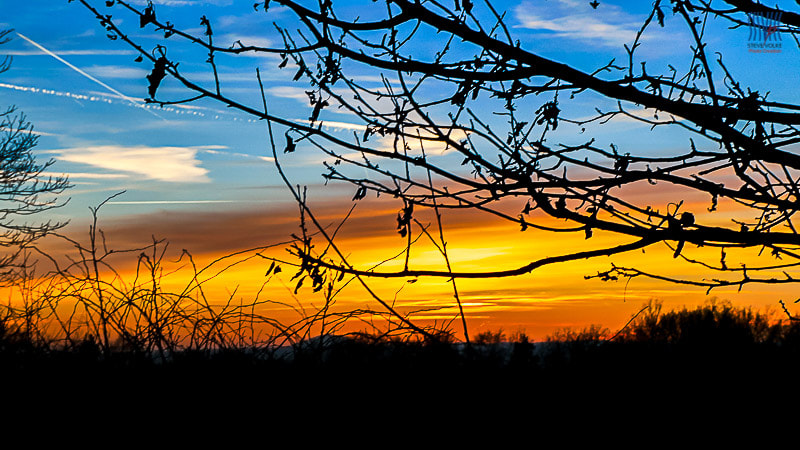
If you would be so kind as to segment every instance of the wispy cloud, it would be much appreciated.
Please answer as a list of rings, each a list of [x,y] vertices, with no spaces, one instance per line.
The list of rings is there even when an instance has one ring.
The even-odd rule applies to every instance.
[[[314,125],[321,123],[323,127],[335,131],[347,130],[360,131],[365,131],[367,127],[363,124],[359,124],[343,122],[323,120],[324,121],[314,122]],[[307,124],[311,125],[312,122],[306,119],[294,119],[295,122]]]
[[[632,41],[641,24],[641,19],[627,13],[618,6],[603,3],[602,8],[592,9],[587,2],[571,0],[550,0],[546,4],[525,2],[517,6],[514,11],[519,23],[518,27],[552,32],[559,37],[578,40],[597,45],[613,46],[617,47]]]
[[[349,77],[349,78],[357,82],[367,82],[378,83],[383,85],[385,81],[394,86],[400,86],[400,82],[398,79],[389,77],[383,77],[376,75],[357,75]]]
[[[61,177],[66,176],[72,179],[76,178],[83,179],[112,179],[127,178],[130,176],[126,174],[104,173],[73,172],[60,173],[52,172],[43,172],[39,175],[47,177]]]
[[[232,4],[233,0],[151,0],[155,5],[174,6],[194,6],[208,4],[222,6],[224,6]],[[133,0],[129,3],[140,5],[144,5],[149,2],[146,0]]]
[[[438,140],[434,134],[422,129],[416,129],[412,130],[406,130],[410,133],[418,133],[421,138],[407,138],[405,142],[409,155],[421,155],[423,148],[427,155],[440,156],[453,152],[455,149],[442,140]],[[367,126],[363,124],[324,120],[314,122],[331,131],[357,131],[362,132],[366,130]],[[378,136],[378,141],[377,148],[382,151],[395,152],[395,137],[392,135]],[[456,142],[462,141],[468,137],[467,133],[461,130],[455,130],[450,134],[450,139]],[[312,160],[315,165],[329,159],[327,155],[321,158]],[[293,119],[295,123],[311,124],[310,120],[304,119]],[[402,150],[403,141],[397,141],[398,150]]]
[[[431,133],[420,129],[419,134],[420,138],[407,138],[404,143],[402,140],[395,143],[395,137],[390,135],[384,136],[380,138],[379,149],[387,152],[402,151],[405,144],[407,153],[413,156],[422,155],[423,148],[427,156],[442,156],[457,150],[446,142],[441,140]],[[459,142],[464,140],[468,137],[467,133],[461,130],[455,130],[450,133],[450,139],[455,142]]]
[[[113,65],[94,65],[85,68],[85,71],[97,77],[104,78],[127,79],[140,79],[144,80],[148,72],[146,70],[134,67],[129,67]]]
[[[308,104],[309,98],[304,89],[302,88],[290,86],[274,86],[265,90],[271,95],[277,97],[294,99],[303,103]]]
[[[250,72],[222,71],[218,72],[218,78],[226,83],[249,83],[253,85],[253,89],[257,89],[255,84],[257,81],[255,70]],[[213,73],[208,71],[204,71],[200,72],[184,72],[183,74],[186,78],[196,82],[205,82],[214,81],[215,77]],[[267,79],[266,73],[262,73],[262,80]]]
[[[298,221],[297,205],[293,202],[271,202],[265,199],[217,200],[201,197],[194,200],[187,194],[187,200],[175,200],[177,205],[187,203],[187,207],[183,209],[176,207],[168,214],[155,210],[145,213],[114,215],[104,221],[104,231],[109,240],[109,248],[134,248],[151,240],[153,235],[169,240],[171,248],[191,250],[194,255],[209,254],[218,255],[263,244],[272,244],[288,240],[291,234],[296,232]],[[371,199],[363,199],[364,208],[357,208],[348,220],[340,235],[352,239],[361,239],[383,236],[394,229],[396,209],[366,208]],[[351,193],[340,201],[329,201],[314,208],[317,216],[327,222],[341,217],[352,206]],[[114,199],[115,208],[124,209],[137,205],[142,206],[151,205],[157,208],[163,203],[145,197],[139,200]],[[385,243],[392,250],[397,242],[394,238]],[[191,201],[202,202],[193,207]]]
[[[210,182],[207,176],[208,170],[200,166],[201,162],[196,156],[199,149],[191,147],[159,147],[104,145],[51,150],[46,152],[56,154],[58,159],[64,161],[84,164],[99,168],[143,176],[147,179],[169,182]]]
[[[271,157],[269,157],[249,154],[240,152],[220,151],[228,148],[224,146],[205,146],[203,147],[198,147],[200,151],[207,154],[223,156],[224,157],[231,157],[271,162],[275,159]]]
[[[146,201],[110,201],[106,204],[123,205],[144,205],[167,204],[205,204],[228,203],[248,203],[257,202],[254,200],[148,200]]]
[[[312,90],[294,86],[287,86],[276,86],[265,89],[266,93],[274,97],[292,99],[297,101],[306,106],[310,115],[312,107],[309,96],[307,92],[312,92]],[[324,110],[323,115],[330,114],[337,114],[343,116],[355,117],[356,115],[349,108],[341,107],[337,107],[339,104],[335,97],[329,97],[325,94],[322,96],[332,105]],[[394,105],[391,100],[383,99],[378,99],[371,102],[370,106],[376,110],[388,112],[394,110]],[[335,94],[343,98],[347,98],[352,96],[352,91],[345,88],[333,90]]]
[[[272,41],[261,36],[236,34],[230,33],[228,34],[223,34],[217,37],[217,41],[222,45],[227,46],[238,46],[237,41],[246,46],[251,46],[268,48],[274,46]],[[234,26],[240,18],[234,17],[227,20],[224,18],[220,19],[222,25],[226,27]],[[263,54],[257,54],[257,56],[266,56]]]
[[[625,113],[620,113],[612,117],[596,122],[601,125],[607,120],[617,124],[634,124],[649,127],[653,124],[644,121],[656,122],[660,122],[678,120],[683,120],[683,118],[674,114],[668,113],[651,108],[632,107],[624,109]],[[597,118],[599,114],[593,114],[571,119],[580,122],[592,120]],[[617,111],[617,108],[610,108],[605,111],[610,112]]]

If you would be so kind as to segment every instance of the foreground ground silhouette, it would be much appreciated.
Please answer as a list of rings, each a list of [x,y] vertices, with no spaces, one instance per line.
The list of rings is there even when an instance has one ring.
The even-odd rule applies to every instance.
[[[791,388],[788,378],[800,368],[800,324],[794,321],[769,321],[765,315],[723,304],[710,304],[701,308],[663,313],[655,304],[611,339],[594,327],[580,332],[563,332],[546,342],[530,342],[523,334],[503,343],[501,333],[484,333],[471,346],[447,341],[433,342],[395,340],[366,335],[328,336],[307,341],[301,347],[268,350],[249,348],[211,352],[177,352],[164,361],[131,348],[105,355],[90,338],[83,345],[68,350],[34,344],[8,322],[0,328],[0,365],[9,394],[19,406],[53,399],[69,405],[77,400],[113,405],[126,404],[126,408],[144,407],[141,398],[167,399],[172,404],[208,406],[208,402],[244,401],[281,408],[303,408],[314,402],[374,402],[378,397],[397,402],[441,401],[447,404],[510,406],[516,404],[569,408],[576,399],[581,402],[616,402],[645,397],[650,407],[677,405],[689,399],[711,403],[752,401],[750,393],[771,385],[774,392]]]

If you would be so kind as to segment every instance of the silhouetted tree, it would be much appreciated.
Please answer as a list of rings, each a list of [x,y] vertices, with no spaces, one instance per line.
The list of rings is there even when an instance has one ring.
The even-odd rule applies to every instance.
[[[8,106],[4,111],[0,109],[0,245],[4,250],[0,256],[0,280],[5,280],[14,273],[16,268],[26,263],[20,256],[22,249],[47,233],[64,225],[53,221],[34,223],[19,220],[24,217],[51,209],[61,205],[55,197],[69,187],[68,180],[64,177],[47,177],[42,173],[56,161],[50,160],[38,164],[32,151],[36,144],[38,137],[33,131],[33,127],[14,106]],[[0,45],[9,42],[12,30],[0,30]],[[7,71],[11,63],[11,58],[7,56],[0,60],[0,73]]]
[[[362,277],[409,278],[428,276],[450,278],[458,301],[455,279],[519,276],[549,264],[641,250],[663,242],[675,257],[702,268],[705,279],[680,279],[617,265],[594,276],[606,280],[642,276],[711,288],[752,283],[796,283],[800,278],[792,272],[800,263],[794,217],[798,207],[800,157],[793,149],[799,141],[800,105],[766,98],[773,85],[746,87],[705,39],[715,18],[729,21],[732,28],[749,27],[765,45],[782,35],[797,38],[800,15],[748,1],[656,0],[625,50],[626,58],[585,71],[528,48],[513,37],[505,15],[488,1],[456,0],[450,6],[431,0],[383,0],[344,12],[332,1],[270,0],[253,4],[256,15],[282,10],[272,38],[282,44],[267,48],[240,41],[219,44],[214,38],[212,19],[201,17],[201,32],[193,35],[161,17],[151,2],[142,10],[122,0],[104,2],[138,18],[138,26],[163,32],[165,41],[151,49],[118,26],[110,14],[101,13],[86,0],[79,0],[98,17],[109,38],[130,44],[152,67],[148,80],[149,102],[164,105],[211,99],[266,121],[277,167],[283,154],[314,147],[328,156],[324,179],[353,183],[356,201],[371,193],[395,197],[400,203],[396,231],[408,242],[404,269],[391,272],[352,266],[306,205],[304,194],[283,177],[309,219],[327,241],[323,251],[313,250],[309,235],[292,251],[303,260],[300,280],[309,277],[316,289],[341,272]],[[572,249],[513,268],[491,268],[484,272],[462,272],[451,267],[441,223],[443,210],[477,210],[506,220],[516,230],[536,229],[553,233],[579,233],[588,240],[584,249]],[[250,103],[225,93],[217,61],[246,53],[277,56],[273,70],[290,70],[296,83],[305,80],[310,107],[307,121],[270,109],[265,91]],[[618,118],[646,123],[655,133],[666,128],[685,142],[684,148],[666,148],[643,134],[636,144],[601,146],[591,135]],[[648,35],[665,26],[682,27],[691,42],[682,57],[659,73],[638,56]],[[444,270],[419,270],[409,266],[407,255],[417,235],[436,244],[444,258]],[[201,49],[214,81],[204,85],[179,71],[181,44]],[[732,248],[753,248],[773,254],[775,262],[759,266],[740,265],[725,253]],[[359,119],[346,134],[325,125],[326,113],[336,107]],[[166,99],[157,88],[169,76],[194,93],[188,98]],[[712,261],[685,257],[686,245],[718,249]],[[608,246],[590,239],[599,231],[627,238],[627,242]],[[602,14],[603,2],[585,2],[580,14]],[[589,117],[576,114],[580,100],[599,105]],[[425,208],[434,210],[433,231],[417,219]],[[701,209],[682,200],[708,199]],[[731,219],[721,205],[738,208]],[[662,200],[664,191],[676,192],[671,200]],[[672,45],[662,35],[654,45]],[[546,218],[562,220],[558,227]]]

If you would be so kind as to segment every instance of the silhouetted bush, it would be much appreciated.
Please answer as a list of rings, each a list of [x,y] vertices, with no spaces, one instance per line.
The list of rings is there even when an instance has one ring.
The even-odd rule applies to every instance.
[[[666,343],[684,345],[701,345],[738,346],[766,342],[778,338],[781,326],[777,324],[771,325],[768,316],[753,311],[749,308],[736,308],[728,302],[711,301],[706,306],[692,310],[686,308],[662,313],[662,304],[651,301],[647,310],[633,321],[619,336],[620,341],[633,342]]]

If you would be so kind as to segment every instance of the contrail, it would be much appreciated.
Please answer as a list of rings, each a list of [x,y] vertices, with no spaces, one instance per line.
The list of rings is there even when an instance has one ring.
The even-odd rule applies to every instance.
[[[122,100],[124,104],[137,108],[151,109],[146,105],[130,103],[123,99],[119,99],[116,95],[111,95],[103,93],[88,95],[28,86],[22,86],[5,83],[0,83],[0,88],[10,89],[19,91],[37,93],[62,97],[72,98],[78,100],[96,102],[101,102],[111,104],[117,104],[118,101]],[[207,117],[207,114],[193,109],[189,109],[184,105],[179,105],[176,107],[160,107],[158,111],[164,111],[184,115],[191,115],[203,117]],[[219,114],[231,114],[229,113],[210,110]],[[257,120],[249,120],[249,122],[257,123]],[[220,119],[216,115],[214,119]]]
[[[30,129],[26,129],[25,132],[28,133],[35,135],[48,136],[59,136],[56,134],[43,132],[35,130]],[[14,133],[15,132],[19,131],[21,130],[5,127],[0,126],[0,132]]]
[[[78,100],[97,102],[103,102],[113,104],[112,100],[101,96],[78,94],[62,91],[58,91],[28,86],[22,86],[5,83],[0,83],[0,88],[10,89],[20,91],[38,93],[49,95],[72,98]],[[116,98],[116,97],[109,96],[109,97]],[[107,95],[106,93],[101,95]]]
[[[20,37],[36,47],[85,77],[98,84],[119,97],[120,98],[125,100],[163,120],[163,118],[154,112],[144,107],[138,103],[138,100],[125,95],[103,82],[89,74],[65,60],[56,54],[47,49],[36,42],[25,36],[20,33],[15,33]]]

